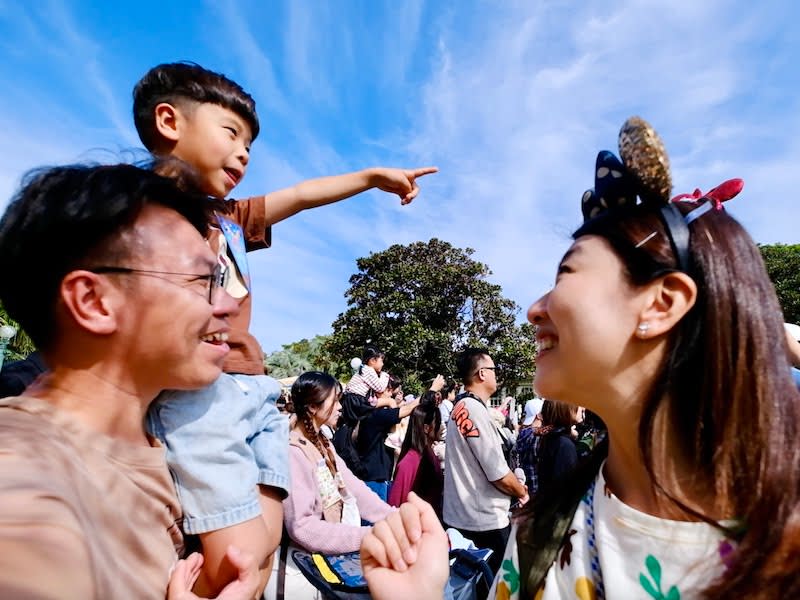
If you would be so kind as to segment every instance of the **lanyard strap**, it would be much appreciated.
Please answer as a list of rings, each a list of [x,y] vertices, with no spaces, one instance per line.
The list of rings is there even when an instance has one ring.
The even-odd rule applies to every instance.
[[[587,506],[586,527],[587,527],[590,565],[592,578],[595,588],[595,596],[597,600],[605,600],[605,595],[601,565],[599,560],[595,529],[594,498],[595,489],[598,483],[594,482],[590,487],[587,493],[582,500]]]

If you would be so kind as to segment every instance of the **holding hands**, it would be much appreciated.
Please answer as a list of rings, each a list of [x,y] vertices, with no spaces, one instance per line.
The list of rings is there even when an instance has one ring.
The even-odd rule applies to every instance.
[[[441,600],[449,572],[448,552],[449,548],[448,539],[431,505],[427,503],[411,491],[407,502],[383,521],[378,522],[362,540],[361,551],[362,568],[373,599],[378,600],[404,600],[408,598],[423,600]]]

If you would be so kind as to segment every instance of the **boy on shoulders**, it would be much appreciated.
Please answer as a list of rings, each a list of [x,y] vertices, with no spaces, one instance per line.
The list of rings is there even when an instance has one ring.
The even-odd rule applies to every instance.
[[[199,391],[172,391],[163,393],[148,413],[148,429],[166,443],[167,456],[185,515],[184,529],[200,537],[205,561],[197,590],[208,593],[216,592],[236,576],[236,569],[224,558],[227,547],[232,543],[259,558],[262,569],[262,582],[265,586],[273,552],[279,543],[282,524],[282,499],[288,494],[288,427],[273,404],[280,394],[280,384],[264,374],[261,347],[249,331],[252,306],[251,281],[245,252],[271,246],[271,226],[301,211],[341,200],[373,188],[397,194],[406,205],[418,195],[417,177],[438,171],[435,167],[413,169],[375,168],[302,182],[289,188],[248,199],[222,202],[246,174],[252,143],[260,132],[254,99],[230,79],[191,63],[174,63],[155,66],[136,84],[134,91],[134,121],[143,145],[155,155],[176,157],[193,166],[204,192],[217,201],[208,241],[225,273],[224,289],[240,303],[239,315],[231,319],[229,334],[214,342],[227,343],[231,349],[219,380]]]

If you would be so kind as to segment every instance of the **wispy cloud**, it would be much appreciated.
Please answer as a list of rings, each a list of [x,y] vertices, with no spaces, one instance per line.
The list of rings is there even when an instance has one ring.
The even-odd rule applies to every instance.
[[[478,256],[490,265],[506,291],[524,306],[549,286],[557,259],[567,246],[566,233],[579,222],[578,199],[584,189],[591,186],[594,155],[601,148],[615,149],[617,128],[629,114],[643,114],[660,130],[673,154],[677,184],[710,187],[745,170],[755,175],[752,189],[765,172],[789,176],[783,169],[793,156],[762,158],[751,150],[720,163],[725,147],[740,135],[758,136],[759,125],[742,119],[739,106],[751,101],[753,84],[760,74],[746,56],[769,32],[762,24],[732,26],[728,8],[711,4],[673,3],[659,7],[635,2],[605,7],[606,15],[594,15],[587,8],[568,19],[556,5],[508,8],[495,14],[480,37],[469,37],[470,50],[455,30],[443,30],[437,60],[439,67],[422,94],[427,114],[411,149],[434,156],[442,163],[443,197],[437,221],[444,219],[478,250]],[[781,229],[792,213],[776,211],[770,218],[772,232]],[[790,130],[797,131],[795,119],[790,117]]]
[[[114,8],[85,3],[13,6],[0,0],[0,48],[6,58],[0,73],[9,84],[0,99],[1,205],[27,167],[85,158],[87,149],[138,146],[129,114],[130,87],[141,75],[142,62],[194,58],[233,77],[255,96],[264,129],[253,150],[250,170],[238,194],[246,197],[312,178],[379,164],[405,166],[437,163],[442,173],[421,179],[422,194],[410,207],[377,192],[302,214],[276,226],[273,249],[251,255],[256,280],[254,330],[267,349],[325,331],[345,305],[343,294],[357,257],[392,245],[435,237],[476,249],[476,258],[488,264],[507,295],[524,307],[550,286],[557,262],[579,220],[578,198],[592,183],[592,166],[598,149],[615,149],[617,130],[626,117],[638,113],[657,127],[670,151],[676,190],[706,189],[734,175],[746,179],[745,191],[730,207],[759,242],[796,241],[793,194],[800,151],[800,76],[795,64],[800,44],[792,29],[800,14],[792,2],[770,7],[742,1],[626,1],[610,4],[464,1],[456,9],[418,0],[389,6],[380,3],[212,2],[191,9],[192,19],[163,23],[177,56],[162,55],[167,50],[130,46],[127,52],[138,54],[134,72],[105,26]],[[153,25],[143,10],[141,23],[113,19],[131,31]]]

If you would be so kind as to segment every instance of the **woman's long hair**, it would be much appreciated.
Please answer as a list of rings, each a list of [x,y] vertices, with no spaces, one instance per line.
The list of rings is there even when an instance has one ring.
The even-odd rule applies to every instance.
[[[287,405],[287,411],[292,412],[297,416],[298,423],[302,425],[304,435],[317,449],[324,458],[332,474],[337,472],[334,452],[331,445],[326,437],[318,433],[314,426],[312,417],[309,408],[313,406],[321,406],[335,389],[337,394],[341,393],[341,385],[338,380],[326,373],[315,371],[302,373],[291,386],[290,401]]]
[[[567,403],[546,399],[543,403],[541,412],[542,418],[542,426],[548,426],[561,427],[569,429],[572,425],[576,424],[577,407]]]
[[[639,445],[654,485],[688,514],[719,527],[713,518],[678,501],[679,490],[665,489],[654,473],[654,425],[658,414],[667,415],[683,456],[690,457],[695,478],[714,487],[714,512],[740,521],[742,529],[724,531],[739,542],[727,571],[704,591],[707,598],[771,598],[800,596],[800,442],[800,395],[792,380],[784,344],[782,312],[758,248],[739,223],[723,210],[712,210],[690,223],[690,266],[687,273],[697,285],[697,302],[670,333],[669,347],[643,407],[639,428]],[[598,235],[607,240],[625,265],[631,285],[642,285],[679,268],[657,209],[639,206],[622,214],[608,214],[585,223],[573,236]],[[680,203],[679,210],[686,214],[696,203]]]
[[[421,459],[411,490],[432,504],[441,519],[442,486],[443,484],[441,471],[436,463],[439,459],[433,454],[432,443],[437,439],[441,424],[441,413],[435,403],[429,401],[420,403],[411,413],[408,428],[401,449],[398,462],[404,458],[412,448],[421,455]],[[430,428],[427,432],[426,426]]]
[[[431,445],[435,440],[441,426],[441,414],[434,402],[421,402],[411,413],[408,426],[398,460],[402,459],[411,448],[425,458]],[[426,432],[426,426],[431,429]]]

